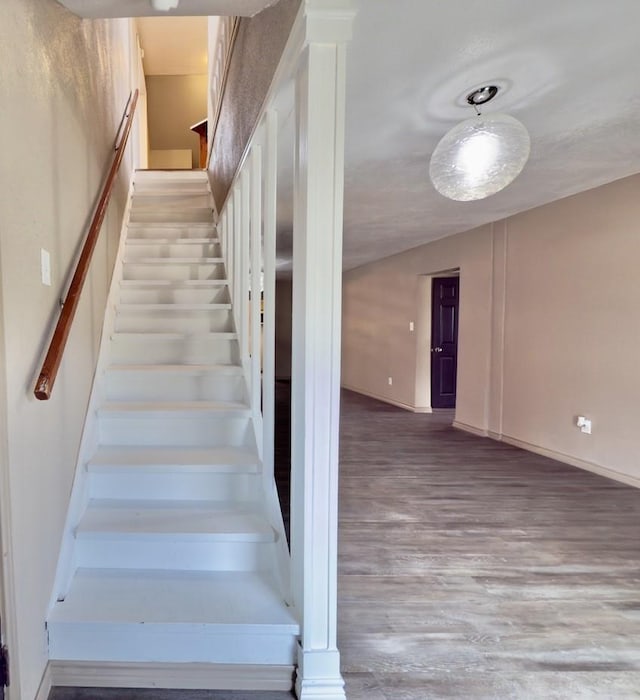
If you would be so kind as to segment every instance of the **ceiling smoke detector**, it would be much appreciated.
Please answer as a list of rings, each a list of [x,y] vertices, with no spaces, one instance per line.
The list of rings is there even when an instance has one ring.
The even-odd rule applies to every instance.
[[[155,11],[163,12],[167,12],[178,7],[180,0],[150,0],[150,4]]]

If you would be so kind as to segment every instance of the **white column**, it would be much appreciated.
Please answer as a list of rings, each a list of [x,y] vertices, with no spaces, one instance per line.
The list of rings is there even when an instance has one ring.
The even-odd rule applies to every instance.
[[[349,1],[306,0],[304,8],[306,42],[299,59],[296,77],[296,140],[294,164],[292,387],[292,582],[294,603],[301,615],[302,626],[296,687],[299,700],[344,700],[345,694],[336,642],[337,574],[338,448],[339,422],[344,132],[345,56],[353,18]]]

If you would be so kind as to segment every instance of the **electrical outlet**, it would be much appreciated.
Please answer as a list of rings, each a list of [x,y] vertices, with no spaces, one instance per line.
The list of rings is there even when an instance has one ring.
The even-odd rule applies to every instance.
[[[582,433],[588,434],[592,434],[592,421],[584,416],[578,416],[576,421],[576,425],[580,428]]]
[[[414,323],[415,322],[411,321],[409,323],[409,331],[412,332],[414,331]]]
[[[393,383],[392,377],[388,377],[388,384],[390,387]]]

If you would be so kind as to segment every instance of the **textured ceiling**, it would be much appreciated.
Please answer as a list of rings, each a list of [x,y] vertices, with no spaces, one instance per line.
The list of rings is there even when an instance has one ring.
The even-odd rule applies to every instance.
[[[524,0],[359,0],[353,40],[348,52],[344,264],[349,268],[555,200],[640,171],[640,41],[640,2],[636,0],[540,0],[531,3]],[[503,88],[485,111],[504,111],[520,119],[531,133],[532,156],[519,178],[499,194],[478,202],[454,203],[438,194],[428,180],[429,157],[439,139],[450,127],[473,114],[463,98],[471,89],[491,82]],[[290,252],[289,189],[284,186],[278,255],[284,271]],[[283,145],[282,163],[290,163],[289,145]],[[283,181],[290,180],[291,172],[285,167]]]
[[[194,75],[207,73],[208,47],[208,17],[144,17],[136,20],[141,46],[144,51],[144,75]]]
[[[640,171],[640,45],[638,38],[640,7],[639,0],[454,0],[354,0],[358,10],[348,56],[345,197],[344,265],[348,269],[623,177]],[[473,114],[463,99],[470,90],[487,83],[496,83],[502,90],[485,111],[504,111],[520,119],[531,132],[532,157],[517,181],[498,194],[478,202],[451,202],[437,193],[428,180],[429,157],[441,136],[455,124]],[[282,270],[287,270],[291,249],[291,161],[293,130],[290,121],[283,127],[278,252]],[[62,0],[67,7],[84,16],[150,15],[149,0]],[[273,0],[181,0],[178,14],[255,14]]]
[[[154,11],[150,4],[150,0],[57,0],[70,10],[81,17],[94,18],[102,18],[125,17],[180,15],[201,16],[213,15],[226,16],[230,15],[241,16],[253,16],[277,0],[181,0],[179,7],[167,13]]]

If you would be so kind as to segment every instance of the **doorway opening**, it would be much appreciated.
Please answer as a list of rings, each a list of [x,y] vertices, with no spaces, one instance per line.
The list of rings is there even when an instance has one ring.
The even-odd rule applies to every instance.
[[[207,153],[209,44],[210,18],[202,16],[173,16],[169,17],[140,17],[136,21],[142,51],[146,88],[149,149],[147,166],[151,169],[201,169],[206,167]]]
[[[456,405],[459,300],[459,275],[444,277],[433,277],[432,283],[431,346],[431,408],[448,409],[454,409]]]
[[[415,405],[418,412],[449,411],[453,423],[457,389],[457,370],[460,273],[459,267],[419,276],[418,280],[417,327],[415,394]]]

